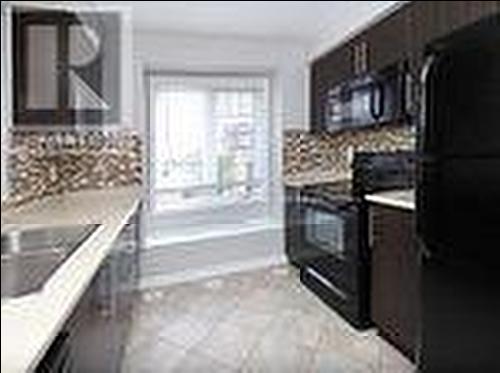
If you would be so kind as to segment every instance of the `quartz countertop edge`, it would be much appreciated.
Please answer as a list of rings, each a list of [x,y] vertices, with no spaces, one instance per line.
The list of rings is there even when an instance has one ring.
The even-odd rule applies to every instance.
[[[385,191],[366,195],[365,198],[368,202],[374,203],[391,207],[399,208],[413,211],[416,209],[415,204],[415,189],[405,189],[403,190],[397,190]]]
[[[79,247],[49,279],[42,291],[22,297],[2,300],[1,309],[1,373],[21,373],[34,371],[62,327],[69,317],[112,247],[114,241],[139,204],[141,195],[139,187],[121,187],[71,193],[47,198],[27,204],[19,208],[2,211],[2,229],[11,225],[21,228],[27,225],[39,225],[102,224]]]

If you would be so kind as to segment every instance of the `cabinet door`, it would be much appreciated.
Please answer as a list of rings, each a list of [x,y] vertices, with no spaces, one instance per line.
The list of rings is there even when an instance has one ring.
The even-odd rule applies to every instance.
[[[418,261],[416,252],[414,248],[414,218],[412,212],[397,209],[378,206],[373,206],[371,210],[372,262],[372,317],[381,335],[392,343],[402,352],[411,359],[415,359],[415,354],[417,335],[419,277],[418,276]]]
[[[401,271],[401,261],[398,246],[395,242],[396,236],[400,236],[401,232],[395,227],[390,227],[394,219],[383,209],[379,207],[372,207],[370,213],[370,227],[372,255],[372,285],[371,290],[372,318],[382,335],[392,341],[396,339],[399,333],[400,325],[397,317],[398,311],[398,296],[401,292],[401,283],[399,278]],[[392,228],[392,232],[387,231]]]
[[[372,71],[377,71],[397,62],[406,59],[410,51],[409,35],[411,23],[411,10],[408,5],[404,5],[403,7],[392,13],[369,29],[367,32],[367,39],[369,54],[369,69]]]
[[[116,295],[115,291],[116,287],[116,264],[112,257],[108,257],[96,275],[90,287],[91,295],[91,304],[87,309],[87,313],[85,322],[79,330],[80,348],[81,352],[78,359],[78,368],[74,371],[79,373],[92,372],[115,372],[119,371],[119,356],[117,347],[115,314],[116,306]]]
[[[415,1],[410,3],[409,7],[411,15],[410,40],[413,52],[422,55],[427,44],[450,33],[475,22],[484,17],[500,13],[500,1]]]
[[[324,75],[324,71],[323,66],[320,61],[316,61],[311,65],[310,70],[310,128],[312,132],[319,132],[324,122],[324,101],[325,94],[326,78]]]
[[[311,129],[314,131],[320,131],[325,129],[326,121],[326,114],[328,95],[329,90],[333,88],[343,81],[349,79],[352,75],[352,56],[351,45],[347,43],[337,48],[314,61],[311,65],[310,72],[310,117]]]
[[[368,72],[370,68],[370,59],[369,57],[371,52],[369,42],[369,32],[365,31],[356,36],[348,42],[349,54],[349,58],[346,62],[347,66],[345,74],[349,77],[353,77],[364,74]]]

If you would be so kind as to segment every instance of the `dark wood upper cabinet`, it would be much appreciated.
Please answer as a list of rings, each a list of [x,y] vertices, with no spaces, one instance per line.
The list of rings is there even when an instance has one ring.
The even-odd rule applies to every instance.
[[[323,110],[324,106],[322,106],[323,100],[326,91],[325,88],[327,81],[325,73],[325,68],[324,64],[320,63],[319,61],[315,61],[311,66],[310,71],[310,86],[311,88],[309,93],[310,95],[310,119],[311,131],[315,131],[320,129],[320,126],[324,117],[323,114]]]
[[[329,90],[339,83],[365,73],[374,72],[401,61],[407,61],[416,83],[424,60],[425,48],[429,43],[482,18],[500,12],[500,1],[414,1],[403,4],[373,25],[359,33],[331,51],[313,61],[311,67],[310,118],[312,130],[321,129],[326,117],[325,110]],[[419,91],[417,86],[414,91]]]
[[[366,36],[368,47],[369,67],[370,71],[377,71],[397,62],[407,59],[411,49],[409,41],[410,28],[411,24],[411,8],[408,4],[403,6],[397,11],[390,14],[372,27],[366,32]]]
[[[310,68],[311,74],[310,107],[310,115],[311,131],[319,130],[326,117],[325,108],[326,110],[326,102],[328,98],[328,91],[351,76],[351,60],[352,58],[351,47],[348,43],[340,46],[340,47],[319,58],[312,63]]]
[[[408,8],[410,15],[410,25],[408,38],[413,58],[412,62],[418,66],[422,64],[426,45],[437,39],[441,38],[450,33],[486,17],[500,12],[500,1],[413,1]]]
[[[370,48],[368,36],[368,32],[362,32],[354,37],[354,38],[347,43],[349,49],[350,54],[346,73],[344,77],[349,78],[355,76],[361,75],[369,71],[370,67]]]

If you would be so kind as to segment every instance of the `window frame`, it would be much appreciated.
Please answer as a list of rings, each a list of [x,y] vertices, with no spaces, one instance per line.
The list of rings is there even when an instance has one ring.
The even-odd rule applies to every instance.
[[[195,215],[202,222],[206,220],[211,223],[217,221],[217,217],[225,216],[223,220],[231,216],[239,220],[244,219],[257,220],[268,217],[272,208],[273,188],[272,180],[274,171],[273,152],[273,146],[275,130],[273,99],[273,88],[274,80],[272,71],[252,72],[229,72],[225,71],[207,72],[192,72],[157,69],[144,69],[146,121],[148,143],[147,150],[147,191],[149,203],[149,212],[152,217],[177,223],[185,219],[191,221]],[[163,77],[177,76],[181,77],[222,78],[258,78],[266,80],[268,89],[267,100],[268,116],[267,135],[268,142],[267,149],[267,176],[265,188],[265,198],[259,202],[252,198],[247,201],[222,201],[201,206],[194,206],[190,208],[162,210],[157,208],[155,193],[155,187],[156,163],[154,157],[154,146],[156,138],[155,127],[153,123],[153,114],[155,109],[154,90],[154,80]],[[243,211],[245,216],[241,216]]]

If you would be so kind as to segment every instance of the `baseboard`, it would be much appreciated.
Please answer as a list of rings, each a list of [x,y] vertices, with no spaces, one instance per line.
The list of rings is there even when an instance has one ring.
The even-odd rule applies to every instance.
[[[144,290],[153,288],[162,287],[185,282],[189,282],[217,276],[240,272],[244,272],[257,269],[286,264],[288,262],[286,256],[281,255],[279,256],[271,256],[263,258],[259,258],[237,262],[230,262],[201,269],[180,271],[176,273],[161,275],[148,276],[144,278],[141,278],[139,286],[140,290]]]

